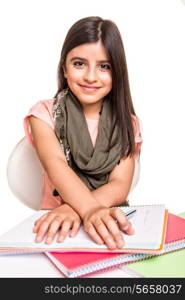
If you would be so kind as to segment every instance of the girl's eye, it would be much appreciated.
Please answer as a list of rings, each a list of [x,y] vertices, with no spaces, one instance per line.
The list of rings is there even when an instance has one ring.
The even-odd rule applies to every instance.
[[[101,64],[100,67],[102,70],[110,70],[111,68],[112,67],[108,64]]]
[[[86,64],[83,63],[85,62],[77,61],[76,62],[75,61],[73,65],[77,67],[82,67]]]

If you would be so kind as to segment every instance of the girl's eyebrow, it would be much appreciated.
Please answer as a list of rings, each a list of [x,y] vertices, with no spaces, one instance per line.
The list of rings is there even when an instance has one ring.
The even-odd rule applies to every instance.
[[[78,59],[78,60],[82,60],[87,62],[88,60],[87,59],[82,57],[75,56],[70,59],[71,62]],[[98,60],[97,63],[110,63],[110,61],[108,60]]]

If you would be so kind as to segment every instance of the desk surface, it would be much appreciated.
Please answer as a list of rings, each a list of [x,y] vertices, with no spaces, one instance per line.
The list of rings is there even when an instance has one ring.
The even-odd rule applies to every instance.
[[[0,255],[0,278],[8,278],[12,277],[16,278],[20,277],[29,278],[57,278],[61,278],[65,277],[62,274],[44,254],[20,254],[16,255]],[[96,273],[86,276],[86,277],[91,278],[91,277],[96,278],[101,278],[99,277],[108,278],[118,277],[121,278],[140,277],[140,275],[132,271],[126,266],[118,268],[104,272],[100,272]]]

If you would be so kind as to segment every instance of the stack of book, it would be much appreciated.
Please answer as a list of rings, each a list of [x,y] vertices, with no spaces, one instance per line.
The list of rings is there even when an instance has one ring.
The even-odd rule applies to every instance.
[[[129,264],[129,268],[147,276],[153,276],[146,272],[147,267],[145,263],[149,265],[154,264],[159,261],[161,256],[170,252],[178,253],[176,257],[179,255],[185,257],[185,250],[181,250],[185,247],[185,218],[169,213],[165,208],[165,205],[160,204],[158,205],[149,205],[125,207],[119,207],[126,213],[131,209],[137,210],[131,220],[136,234],[129,236],[122,232],[125,242],[125,246],[121,249],[110,250],[104,245],[98,245],[92,241],[88,235],[84,231],[82,226],[77,235],[73,238],[67,237],[65,241],[61,243],[56,242],[57,235],[52,244],[48,245],[44,242],[38,243],[34,243],[35,235],[32,231],[34,222],[41,216],[47,211],[38,211],[28,218],[4,234],[0,236],[0,255],[27,253],[33,252],[36,253],[44,252],[48,259],[50,259],[57,268],[67,277],[81,277],[98,271]]]

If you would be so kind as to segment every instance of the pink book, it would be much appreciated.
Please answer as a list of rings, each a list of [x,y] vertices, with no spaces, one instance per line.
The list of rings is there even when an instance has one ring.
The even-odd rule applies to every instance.
[[[118,266],[124,263],[128,263],[140,260],[151,257],[153,255],[147,254],[136,254],[126,253],[122,254],[116,253],[94,253],[86,252],[88,253],[76,252],[65,253],[55,252],[44,252],[47,256],[66,277],[80,277],[90,273],[96,272],[102,270],[109,268]],[[175,215],[169,213],[168,216],[167,227],[164,250],[162,254],[163,254],[180,249],[185,248],[185,219]]]

